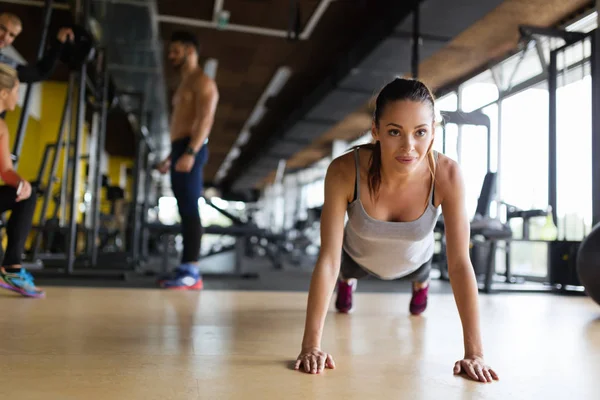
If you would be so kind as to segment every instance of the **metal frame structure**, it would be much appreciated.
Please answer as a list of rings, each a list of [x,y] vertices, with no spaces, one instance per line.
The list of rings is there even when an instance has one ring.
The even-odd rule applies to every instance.
[[[414,79],[418,79],[419,72],[420,54],[419,50],[420,50],[421,33],[420,30],[420,3],[421,2],[417,1],[414,8],[413,13],[413,21],[412,44],[412,55],[411,62],[412,76]]]
[[[600,114],[597,112],[592,112],[592,217],[592,227],[600,222]],[[596,29],[591,35],[592,51],[592,66],[591,70],[592,78],[592,110],[600,110],[600,29]]]
[[[552,59],[546,61],[542,51],[537,51],[542,69],[541,73],[515,85],[509,84],[509,88],[505,90],[503,88],[494,72],[497,64],[489,67],[499,92],[498,98],[473,110],[473,112],[479,112],[495,104],[498,106],[498,118],[499,146],[501,141],[502,103],[506,99],[547,81],[548,83],[549,95],[552,96],[551,79],[551,65]],[[567,44],[563,47],[569,47],[577,42],[590,36],[592,32],[586,34],[578,32],[574,32],[555,29],[549,29],[525,26],[520,26],[521,33],[530,33],[533,35],[540,35],[547,34],[553,37],[563,38]],[[549,153],[549,205],[553,205],[553,210],[556,210],[556,199],[552,204],[551,199],[551,186],[556,183],[552,183],[556,180],[550,175],[556,175],[556,171],[552,172],[554,168],[551,164],[552,153]],[[549,127],[550,131],[549,141],[555,140],[555,132],[553,140],[553,136],[552,130],[556,128],[552,115],[555,104],[550,97],[550,123]],[[469,80],[456,85],[451,91],[450,89],[444,90],[444,95],[454,91],[460,99],[460,86]],[[578,66],[591,60],[586,58],[573,65]],[[599,56],[593,50],[592,55],[592,59]],[[556,148],[555,142],[548,145],[552,148]],[[500,177],[501,171],[500,164],[498,167],[498,172]],[[498,188],[498,196],[501,196],[500,185]],[[460,101],[458,101],[458,109],[460,114]],[[600,188],[597,197],[600,200]],[[600,209],[597,214],[600,221]],[[600,177],[600,166],[597,173]],[[592,76],[594,73],[592,63]],[[498,163],[500,163],[500,157],[498,157]],[[600,125],[600,120],[596,122]],[[550,52],[558,50],[558,48]],[[444,114],[448,112],[443,111]]]
[[[99,61],[97,66],[99,74],[101,77],[99,84],[101,88],[100,126],[97,139],[98,143],[96,147],[96,161],[93,173],[93,177],[94,186],[92,190],[92,227],[90,245],[91,266],[97,266],[98,260],[98,246],[96,245],[99,235],[100,206],[101,190],[102,186],[100,180],[100,172],[101,168],[103,151],[105,147],[106,137],[106,132],[108,113],[109,81],[109,76],[106,50],[99,53]]]
[[[446,131],[445,126],[448,124],[455,124],[460,128],[465,125],[482,126],[486,128],[487,146],[487,159],[486,172],[491,172],[491,123],[490,119],[487,115],[480,111],[468,112],[470,113],[462,112],[442,111],[443,121],[442,123],[443,127],[443,153],[446,149]],[[460,158],[460,148],[457,149]]]
[[[558,221],[557,214],[557,94],[559,73],[565,71],[558,71],[558,56],[569,48],[590,37],[592,45],[592,56],[565,67],[567,71],[581,66],[590,61],[592,66],[592,110],[600,106],[600,52],[598,36],[598,29],[589,33],[571,32],[555,30],[535,30],[536,34],[547,34],[553,37],[562,37],[566,44],[551,51],[549,63],[544,64],[543,52],[538,48],[538,53],[542,66],[546,66],[545,70],[539,75],[519,85],[518,91],[524,90],[547,79],[549,96],[549,137],[548,144],[549,148],[548,173],[548,203],[552,208],[552,216],[555,223]],[[511,274],[507,262],[507,278],[519,278],[543,284],[540,288],[527,287],[523,288],[513,285],[493,289],[493,291],[509,291],[532,292],[557,290],[556,284],[560,284],[558,290],[572,290],[576,292],[581,292],[581,288],[572,283],[567,284],[572,286],[567,288],[556,280],[559,276],[574,282],[576,274],[572,271],[557,271],[551,264],[551,260],[563,251],[573,252],[573,246],[579,246],[577,241],[559,240],[555,242],[549,242],[548,253],[548,271],[546,277],[529,276],[517,274]],[[593,194],[592,199],[594,220],[593,224],[598,223],[600,204],[600,183],[596,181],[600,175],[600,118],[596,113],[592,113],[592,176]],[[495,101],[480,108],[482,109],[494,103],[498,104],[500,113],[502,101],[509,96],[499,88],[501,96]],[[516,94],[517,87],[509,86],[510,95]],[[574,269],[574,262],[567,268]],[[527,240],[534,242],[547,242],[538,240]],[[509,243],[507,243],[507,258],[508,254]]]
[[[39,270],[37,274],[51,277],[78,276],[124,277],[126,271],[135,269],[139,264],[140,248],[140,231],[147,221],[141,221],[147,212],[139,210],[147,208],[147,199],[141,205],[138,200],[143,189],[146,195],[152,182],[149,172],[150,165],[148,157],[153,151],[144,122],[146,116],[143,100],[136,130],[136,161],[134,171],[134,195],[133,220],[130,225],[130,247],[126,253],[110,253],[100,254],[96,245],[100,229],[100,199],[102,187],[101,162],[106,139],[107,120],[109,107],[110,76],[107,48],[102,48],[95,59],[97,85],[92,83],[87,73],[89,67],[86,61],[75,71],[71,71],[62,115],[56,141],[47,145],[38,175],[38,186],[43,187],[44,193],[41,215],[31,253],[32,259],[37,264],[30,266],[24,263],[25,267]],[[88,161],[89,171],[88,191],[92,196],[91,206],[87,211],[88,219],[82,230],[87,233],[86,254],[77,254],[78,233],[83,228],[77,224],[80,198],[80,177],[83,159]],[[64,166],[60,192],[60,205],[56,208],[54,217],[61,215],[58,226],[47,226],[47,217],[57,173],[60,153],[64,147]],[[91,154],[83,154],[82,148],[87,101],[90,91],[95,99],[93,114],[95,136],[90,138],[95,144]],[[41,254],[40,249],[44,232],[48,233],[55,232],[66,235],[66,248],[64,253]],[[92,0],[83,0],[78,8],[77,21],[84,29],[88,27]],[[24,137],[26,123],[28,98],[26,97],[15,148],[20,150]],[[46,1],[45,21],[49,21],[53,1]],[[105,258],[110,259],[110,268],[97,268],[99,262]],[[117,259],[126,263],[128,268],[115,268],[114,264]],[[49,161],[51,165],[47,184],[43,184]],[[147,172],[144,182],[138,181],[142,168]],[[43,40],[47,34],[49,22],[44,25]]]
[[[70,120],[73,91],[75,82],[75,77],[72,73],[69,78],[69,82],[67,88],[67,93],[60,124],[57,141],[54,145],[55,150],[51,164],[49,178],[45,189],[39,224],[42,227],[46,225],[46,217],[51,198],[57,170],[61,149],[65,148],[65,160],[64,165],[67,166],[68,155],[70,146],[67,143],[65,146],[65,136],[70,137],[70,129],[65,129],[71,125],[66,123],[71,121]],[[38,259],[42,236],[41,230],[37,230],[35,238],[32,253],[32,257],[34,260]],[[66,187],[68,183],[68,175],[63,175],[62,187]],[[38,180],[41,185],[43,177],[42,173]],[[44,165],[42,163],[42,170]]]
[[[28,120],[29,116],[29,109],[33,84],[29,83],[27,87],[21,113],[13,148],[13,154],[17,157],[13,164],[15,169],[16,169],[18,163],[22,148]],[[40,60],[44,54],[46,41],[52,15],[53,7],[53,0],[45,0],[44,13],[44,23],[37,53],[37,60]]]
[[[549,135],[548,196],[548,200],[549,204],[552,208],[552,214],[555,225],[558,221],[557,208],[558,201],[557,196],[557,116],[558,64],[558,55],[562,53],[574,45],[590,37],[592,42],[592,70],[593,86],[599,85],[598,77],[594,77],[594,70],[599,66],[594,62],[595,46],[594,34],[587,34],[579,35],[577,41],[565,40],[567,44],[551,51],[548,72],[549,112]],[[594,130],[594,124],[598,124],[596,113],[592,113],[593,123],[592,133]],[[592,109],[599,105],[593,93],[592,98],[593,103]],[[577,67],[582,63],[586,63],[586,58],[580,63],[576,63],[571,67]],[[596,125],[595,129],[599,129]]]
[[[80,162],[81,156],[81,145],[85,120],[87,63],[84,62],[81,67],[78,73],[78,97],[76,125],[75,131],[73,164],[71,185],[70,204],[69,230],[67,244],[67,273],[71,275],[74,271],[74,266],[76,257],[77,225],[77,209],[76,205],[79,204],[79,176],[81,168]],[[89,21],[91,1],[83,1],[81,13],[77,18],[80,22],[82,26],[87,27]]]

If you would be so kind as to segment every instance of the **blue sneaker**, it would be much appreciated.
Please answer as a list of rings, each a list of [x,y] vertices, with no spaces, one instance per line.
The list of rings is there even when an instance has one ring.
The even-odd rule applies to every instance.
[[[160,285],[162,288],[174,290],[199,290],[203,289],[203,281],[200,275],[198,267],[194,264],[181,264],[174,272],[173,276],[160,281]]]
[[[16,292],[26,297],[42,298],[45,294],[44,291],[36,287],[33,280],[33,276],[25,269],[22,267],[18,273],[8,272],[3,268],[0,268],[0,287]]]

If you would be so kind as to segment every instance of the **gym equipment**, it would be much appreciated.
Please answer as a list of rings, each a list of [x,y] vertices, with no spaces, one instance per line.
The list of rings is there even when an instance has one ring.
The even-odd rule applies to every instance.
[[[306,210],[306,219],[302,219],[296,220],[291,229],[286,230],[282,233],[285,235],[285,241],[278,242],[279,250],[279,258],[283,258],[286,264],[301,267],[306,264],[313,266],[317,259],[320,247],[320,222],[322,211],[322,207],[314,207]]]
[[[549,211],[538,209],[528,210],[524,210],[517,207],[513,205],[507,203],[503,203],[507,208],[507,213],[506,217],[508,222],[513,219],[522,219],[522,238],[526,240],[530,238],[530,227],[531,219],[536,218],[543,217],[547,217]]]
[[[488,172],[485,176],[474,217],[471,222],[470,227],[471,242],[470,253],[471,259],[475,273],[480,281],[483,280],[483,284],[479,289],[488,294],[491,290],[492,282],[496,269],[495,257],[497,248],[497,241],[506,241],[512,237],[512,231],[508,225],[503,223],[499,220],[490,218],[489,214],[490,206],[494,196],[496,186],[497,174],[493,172]],[[436,225],[435,231],[442,235],[442,248],[439,254],[435,257],[434,262],[441,266],[442,277],[448,278],[447,265],[447,261],[445,257],[445,238],[443,232],[445,228],[442,214]]]
[[[215,273],[203,273],[203,276],[227,276],[247,279],[252,278],[258,278],[258,274],[246,272],[244,259],[251,252],[249,247],[255,242],[263,248],[265,254],[276,269],[282,269],[281,260],[279,256],[280,243],[285,240],[285,235],[273,233],[258,227],[253,222],[246,222],[219,207],[209,200],[205,199],[207,204],[232,221],[232,226],[227,227],[215,225],[203,227],[203,234],[220,235],[234,237],[235,241],[233,246],[225,246],[211,250],[208,254],[203,254],[202,259],[231,250],[235,250],[235,266],[233,272]],[[152,236],[159,237],[162,244],[162,272],[168,272],[170,243],[174,242],[174,237],[182,233],[180,224],[166,225],[159,223],[147,223],[146,226]]]
[[[103,188],[100,167],[105,140],[108,109],[117,97],[111,89],[106,49],[95,50],[93,39],[82,27],[89,15],[89,2],[85,2],[82,24],[73,26],[75,41],[66,46],[61,59],[72,67],[60,129],[57,135],[57,142],[48,145],[40,171],[40,182],[44,177],[51,149],[66,149],[60,195],[55,200],[60,207],[55,210],[54,218],[47,221],[46,217],[57,171],[58,151],[54,152],[49,180],[45,190],[41,221],[36,227],[37,231],[32,254],[34,260],[43,259],[45,268],[37,273],[48,277],[69,275],[80,276],[124,277],[126,271],[132,271],[140,264],[139,253],[140,232],[144,215],[137,200],[145,183],[150,184],[152,180],[138,181],[153,150],[144,131],[144,121],[140,118],[137,133],[137,152],[134,170],[134,205],[131,211],[122,213],[129,229],[125,230],[123,224],[109,225],[106,217],[100,215],[100,195]],[[86,209],[83,224],[78,224],[76,220],[80,202],[80,180],[71,178],[78,175],[81,167],[87,169],[86,191],[91,194],[92,201]],[[92,145],[90,154],[82,154],[81,144],[83,133],[83,124],[86,117],[86,107],[91,113],[87,116],[92,119],[90,138]],[[115,202],[123,200],[123,193],[107,187],[109,201]],[[71,129],[71,117],[76,108],[75,129]],[[90,88],[88,70],[95,78]],[[98,264],[108,266],[109,270],[96,268]],[[74,271],[75,266],[92,269]],[[81,164],[82,159],[88,162],[85,168]],[[87,64],[94,58],[93,66]],[[121,234],[128,236],[122,241]],[[45,248],[41,249],[42,240]]]
[[[60,150],[64,147],[69,150],[68,139],[71,131],[70,126],[72,124],[66,122],[70,119],[70,111],[72,103],[73,91],[75,83],[73,74],[70,74],[67,90],[67,95],[63,109],[56,143],[54,145],[54,152],[50,169],[50,176],[45,189],[41,212],[39,225],[44,227],[46,220],[46,216],[52,194],[53,186],[57,172]],[[33,260],[38,259],[40,243],[41,243],[42,233],[38,230],[34,239],[33,252]],[[47,158],[44,156],[38,177],[38,182],[41,185],[44,176],[43,171],[45,170]],[[68,155],[69,151],[65,151],[64,163],[66,172],[68,165]],[[61,184],[65,189],[68,175],[64,173],[65,178]],[[65,144],[65,135],[68,141]],[[58,208],[55,213],[58,212]]]
[[[442,139],[443,152],[446,152],[446,124],[454,124],[460,127],[465,125],[485,127],[486,133],[486,171],[475,213],[470,225],[471,235],[471,243],[470,254],[475,272],[479,279],[483,281],[483,285],[480,289],[485,292],[489,292],[495,272],[495,257],[498,241],[512,238],[512,232],[510,227],[499,220],[490,218],[490,207],[495,195],[497,174],[491,171],[491,124],[488,116],[479,111],[467,113],[461,112],[443,112]],[[449,279],[446,252],[445,228],[443,215],[441,215],[434,230],[440,244],[440,251],[434,255],[433,263],[437,265],[443,279]]]
[[[254,236],[267,237],[268,233],[264,230],[256,228],[232,226],[231,227],[213,226],[206,226],[203,231],[204,234],[212,234],[232,236],[236,238],[234,247],[235,251],[235,262],[234,271],[230,273],[203,273],[203,276],[230,276],[248,279],[251,278],[258,278],[258,274],[246,272],[244,260],[248,238]],[[158,223],[150,223],[147,226],[151,233],[160,237],[162,245],[162,272],[169,272],[169,253],[170,244],[177,235],[181,233],[181,227],[179,224],[171,225],[166,225]],[[213,255],[220,254],[224,250],[219,250],[203,255],[202,259],[205,259]]]
[[[96,244],[96,239],[90,244],[96,253],[96,264],[98,259],[98,251],[106,252],[124,251],[124,236],[126,228],[126,222],[122,215],[126,214],[124,211],[125,192],[121,187],[108,185],[106,188],[106,199],[110,202],[111,206],[109,215],[99,215],[101,225],[96,229],[100,244]],[[91,264],[94,265],[94,260]]]
[[[21,153],[25,134],[29,116],[29,108],[31,96],[32,85],[30,83],[27,87],[23,103],[16,135],[12,153],[16,155],[17,158],[14,162],[14,168],[17,169],[18,158]],[[42,59],[45,49],[47,37],[52,15],[53,5],[53,0],[46,0],[44,8],[44,25],[38,48],[37,57],[38,62],[41,58]]]
[[[583,241],[577,252],[577,260],[576,264],[577,272],[580,281],[583,285],[586,293],[597,303],[600,305],[600,223],[595,225],[591,232]]]
[[[548,248],[548,282],[554,290],[563,291],[569,291],[571,287],[580,287],[581,283],[577,275],[576,265],[577,261],[577,255],[581,242],[577,241],[556,240],[547,242]]]
[[[88,236],[88,248],[92,266],[96,266],[98,262],[98,248],[96,245],[99,233],[100,213],[100,192],[102,188],[100,168],[103,150],[105,149],[106,135],[106,130],[109,104],[112,104],[114,97],[111,98],[109,89],[111,81],[107,66],[107,52],[105,50],[98,54],[98,60],[94,70],[96,77],[97,88],[102,89],[94,91],[99,95],[100,103],[100,107],[94,107],[95,116],[94,121],[98,124],[96,150],[94,156],[94,162],[91,174],[92,193],[91,216],[91,231]],[[117,201],[114,196],[106,196],[111,200]],[[114,211],[114,203],[111,211]],[[102,177],[103,182],[105,177]]]

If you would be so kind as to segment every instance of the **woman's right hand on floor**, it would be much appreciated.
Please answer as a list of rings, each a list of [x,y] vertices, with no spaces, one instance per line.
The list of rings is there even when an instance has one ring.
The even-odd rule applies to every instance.
[[[321,373],[326,368],[335,369],[335,364],[333,357],[329,354],[324,352],[319,348],[312,348],[310,349],[302,350],[295,364],[295,370],[303,370],[307,373],[316,374]]]
[[[24,180],[22,182],[22,186],[17,196],[16,201],[19,202],[23,200],[27,199],[31,196],[32,190],[31,184],[28,181]]]

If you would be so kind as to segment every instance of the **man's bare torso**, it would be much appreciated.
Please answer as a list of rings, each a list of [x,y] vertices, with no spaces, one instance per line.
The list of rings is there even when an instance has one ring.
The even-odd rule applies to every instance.
[[[173,109],[172,114],[170,130],[170,135],[171,141],[190,137],[192,133],[192,127],[196,118],[197,106],[196,99],[200,86],[204,83],[207,78],[201,70],[197,70],[182,79],[173,97],[172,102]]]

